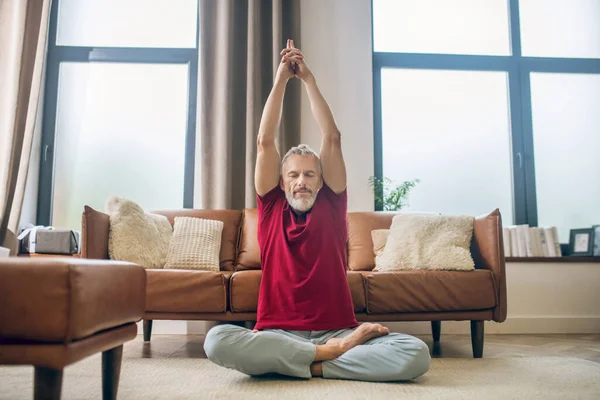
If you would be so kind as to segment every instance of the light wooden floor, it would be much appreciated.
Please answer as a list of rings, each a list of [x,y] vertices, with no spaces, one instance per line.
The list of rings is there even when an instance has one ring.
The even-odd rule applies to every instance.
[[[557,356],[578,358],[600,363],[600,334],[549,334],[545,335],[485,335],[484,358],[532,357]],[[123,358],[168,358],[172,357],[195,358],[206,358],[203,348],[203,335],[163,335],[155,334],[149,343],[144,343],[142,335],[124,345]],[[433,357],[471,358],[472,354],[470,335],[446,335],[442,334],[439,347],[434,347],[431,336],[419,336],[429,347]]]

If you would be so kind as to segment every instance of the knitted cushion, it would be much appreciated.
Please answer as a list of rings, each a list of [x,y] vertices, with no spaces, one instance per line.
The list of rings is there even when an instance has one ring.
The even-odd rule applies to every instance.
[[[175,217],[174,222],[174,230],[167,256],[167,260],[164,268],[177,269],[190,269],[212,271],[220,271],[219,258],[221,243],[221,239],[224,223],[220,221],[189,217]]]

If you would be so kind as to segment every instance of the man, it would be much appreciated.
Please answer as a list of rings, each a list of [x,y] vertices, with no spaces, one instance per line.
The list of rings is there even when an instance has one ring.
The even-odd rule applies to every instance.
[[[419,339],[403,334],[389,333],[388,329],[378,324],[365,323],[359,326],[354,314],[351,296],[346,277],[347,207],[346,174],[339,132],[330,109],[319,90],[315,78],[305,63],[302,54],[289,39],[283,51],[274,84],[264,109],[258,135],[258,151],[255,178],[258,207],[258,240],[260,247],[262,274],[257,314],[257,323],[254,330],[232,325],[216,326],[208,332],[204,346],[207,355],[214,363],[251,375],[271,373],[307,378],[318,376],[329,378],[377,381],[409,380],[424,374],[429,368],[430,358],[427,346]],[[308,93],[312,111],[322,133],[322,144],[320,156],[305,145],[292,148],[281,161],[275,142],[287,82],[294,77],[301,79]]]

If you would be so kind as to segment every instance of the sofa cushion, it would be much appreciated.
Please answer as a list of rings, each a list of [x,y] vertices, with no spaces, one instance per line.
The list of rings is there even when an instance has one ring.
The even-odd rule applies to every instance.
[[[348,271],[347,274],[348,283],[350,288],[352,298],[355,312],[365,312],[366,306],[366,302],[364,282],[363,276],[360,272]]]
[[[222,221],[188,217],[175,217],[174,230],[166,260],[165,269],[186,269],[201,270],[217,272],[220,270],[219,261],[219,257],[222,233],[224,223]]]
[[[359,271],[371,271],[375,265],[375,256],[373,250],[373,243],[371,235],[371,230],[382,229],[389,229],[395,213],[389,212],[352,212],[347,214],[348,228],[348,266],[350,270]]]
[[[258,270],[250,270],[248,271],[239,271],[233,274],[230,279],[230,307],[232,312],[256,312],[257,310],[259,289],[262,271]],[[361,273],[349,271],[347,277],[352,297],[355,312],[364,312],[366,307],[363,279]]]
[[[240,232],[239,249],[236,270],[260,269],[260,251],[258,243],[257,234],[258,223],[257,218],[257,209],[244,209],[242,219]]]
[[[230,308],[232,312],[256,312],[257,310],[259,289],[262,274],[261,270],[236,271],[230,278],[230,288],[229,292],[230,302]]]
[[[454,271],[436,271],[409,270],[405,271],[383,272],[362,272],[365,279],[367,306],[368,313],[424,312],[435,312],[488,309],[496,306],[496,293],[495,284],[492,273],[488,270]]]
[[[220,257],[221,270],[233,271],[235,265],[238,236],[241,218],[241,211],[237,210],[209,210],[187,209],[179,210],[156,210],[151,212],[166,216],[171,224],[174,225],[174,218],[178,216],[183,216],[222,221],[224,224],[221,241]]]
[[[192,312],[217,313],[226,311],[226,279],[224,273],[218,272],[187,270],[172,270],[158,269],[154,270],[148,269],[147,274],[146,303],[146,312]]]

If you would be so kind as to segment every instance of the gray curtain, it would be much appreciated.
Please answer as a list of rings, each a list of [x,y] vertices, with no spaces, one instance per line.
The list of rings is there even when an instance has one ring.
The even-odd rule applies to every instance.
[[[14,254],[16,243],[14,234],[18,227],[25,191],[39,98],[41,90],[47,39],[50,0],[1,0],[0,5],[0,243],[12,249]]]
[[[256,158],[256,141],[262,110],[272,86],[275,72],[280,59],[279,52],[284,47],[288,38],[294,39],[296,46],[300,48],[300,0],[200,0],[199,84],[197,112],[197,138],[201,152],[196,158],[201,164],[201,182],[196,178],[196,196],[200,196],[200,207],[207,209],[239,209],[256,206],[254,183],[254,170]],[[290,147],[298,144],[300,137],[300,106],[301,82],[295,78],[288,83],[277,146],[282,156]]]

